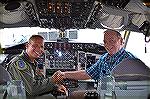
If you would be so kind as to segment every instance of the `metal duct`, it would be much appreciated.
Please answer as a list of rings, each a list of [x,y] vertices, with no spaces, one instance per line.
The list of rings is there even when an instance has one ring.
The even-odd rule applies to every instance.
[[[0,22],[7,24],[12,24],[17,23],[21,21],[22,21],[27,18],[27,16],[25,12],[24,3],[26,2],[20,2],[14,1],[16,2],[10,2],[2,6],[0,6]]]

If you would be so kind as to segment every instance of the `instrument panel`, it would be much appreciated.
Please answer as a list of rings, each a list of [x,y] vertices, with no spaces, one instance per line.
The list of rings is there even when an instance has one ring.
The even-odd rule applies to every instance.
[[[63,42],[45,42],[45,53],[37,60],[39,64],[38,63],[39,68],[45,67],[46,71],[46,75],[52,75],[55,71],[60,70],[64,71],[73,70],[84,69],[85,69],[87,65],[89,68],[92,64],[96,62],[96,56],[93,54],[97,54],[99,55],[105,52],[105,50],[103,46],[93,43],[81,43]],[[77,66],[80,65],[80,67]]]

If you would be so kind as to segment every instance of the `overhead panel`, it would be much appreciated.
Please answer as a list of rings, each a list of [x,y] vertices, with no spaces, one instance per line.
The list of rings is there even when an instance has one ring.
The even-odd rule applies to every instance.
[[[64,29],[68,29],[72,28],[73,29],[84,28],[84,25],[87,19],[92,8],[92,6],[94,2],[94,0],[73,0],[75,1],[67,0],[37,0],[35,1],[37,8],[38,14],[41,25],[39,26],[49,28]]]

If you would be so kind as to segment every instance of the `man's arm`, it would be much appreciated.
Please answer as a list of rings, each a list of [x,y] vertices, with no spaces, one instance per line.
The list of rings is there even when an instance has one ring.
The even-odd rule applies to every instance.
[[[17,68],[17,65],[15,61],[14,63],[8,64],[10,65],[8,69],[9,73],[10,73],[12,78],[14,79],[12,80],[22,80],[24,82],[25,88],[26,91],[29,96],[33,96],[43,94],[49,92],[53,90],[57,90],[58,87],[53,83],[53,79],[51,77],[46,79],[36,80],[34,78],[32,74],[28,68],[24,70],[21,70]]]
[[[65,78],[70,79],[80,80],[84,80],[91,79],[91,77],[87,74],[85,70],[80,70],[78,71],[71,71],[61,72],[61,74],[62,74],[64,79],[67,79]],[[56,71],[59,72],[61,71]]]

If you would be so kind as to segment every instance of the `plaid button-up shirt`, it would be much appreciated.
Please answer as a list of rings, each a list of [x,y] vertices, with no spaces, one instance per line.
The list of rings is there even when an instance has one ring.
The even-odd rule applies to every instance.
[[[127,52],[123,47],[121,50],[112,56],[111,56],[107,53],[104,54],[100,56],[99,60],[93,65],[90,67],[86,69],[87,74],[90,76],[92,77],[90,78],[97,80],[101,79],[101,77],[106,76],[111,74],[111,72],[115,67],[115,66],[125,59],[128,58],[136,58],[134,55],[129,52]]]

